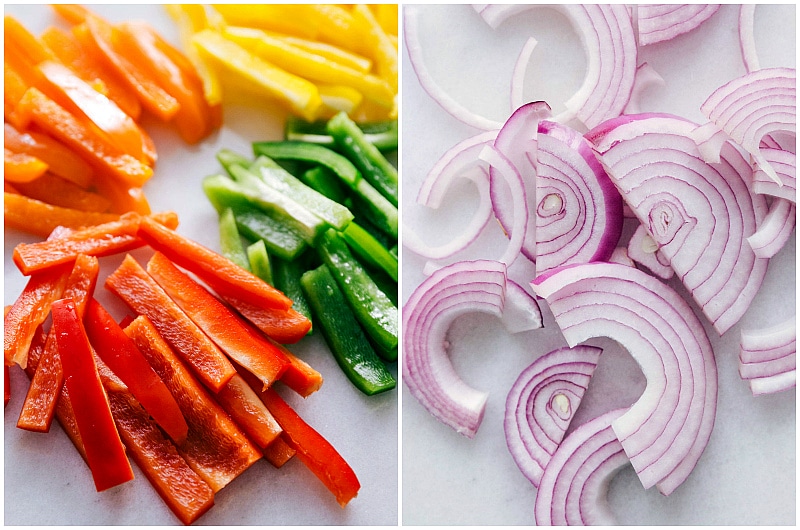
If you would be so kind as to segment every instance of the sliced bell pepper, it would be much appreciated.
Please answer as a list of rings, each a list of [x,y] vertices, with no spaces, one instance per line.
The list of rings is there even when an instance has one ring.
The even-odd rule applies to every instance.
[[[317,35],[317,28],[315,24],[308,22],[312,14],[311,7],[307,5],[296,4],[292,5],[288,4],[213,4],[214,9],[225,19],[228,25],[249,26],[270,30],[285,34],[299,36],[312,39]]]
[[[258,241],[249,245],[246,249],[246,254],[248,259],[250,271],[270,285],[275,285],[273,279],[271,261],[263,239]]]
[[[48,171],[40,177],[30,182],[24,183],[15,183],[17,191],[29,197],[56,206],[90,212],[107,212],[111,205],[110,200],[99,194],[85,189]]]
[[[4,147],[19,153],[26,153],[38,158],[47,164],[50,172],[74,183],[84,189],[89,187],[92,182],[93,172],[92,167],[79,156],[62,144],[49,136],[33,131],[19,131],[11,123],[4,123]]]
[[[64,372],[64,383],[68,389],[76,421],[97,491],[103,491],[133,479],[134,475],[112,416],[108,400],[99,377],[92,350],[85,333],[82,322],[76,310],[74,302],[68,298],[55,301],[52,306],[53,328]]]
[[[278,421],[285,434],[285,441],[296,450],[296,455],[322,482],[334,495],[340,506],[344,507],[357,495],[360,488],[360,483],[354,471],[328,440],[312,427],[305,422],[297,413],[278,393],[275,389],[270,388],[260,394],[263,401]]]
[[[4,221],[6,229],[11,228],[46,238],[57,226],[64,226],[77,228],[109,222],[119,219],[119,215],[110,213],[88,212],[55,206],[25,196],[21,194],[4,191]]]
[[[180,406],[189,427],[187,440],[177,448],[179,452],[187,462],[209,485],[215,493],[243,472],[263,455],[192,375],[146,317],[139,315],[125,330],[168,387]]]
[[[53,59],[53,56],[49,49],[40,42],[39,39],[30,32],[17,20],[13,16],[4,15],[4,51],[14,50],[14,52],[21,54],[23,59],[31,64],[36,64],[45,60]]]
[[[138,214],[130,213],[122,216],[115,221],[84,227],[71,233],[66,237],[31,243],[21,243],[15,247],[12,259],[24,276],[34,272],[72,261],[80,254],[85,254],[99,257],[128,251],[141,246],[145,243],[137,237],[138,230],[142,217]],[[176,227],[178,223],[177,215],[172,211],[153,215],[154,222],[161,223],[169,227]]]
[[[194,522],[214,505],[214,493],[210,486],[192,469],[178,451],[173,443],[166,437],[155,422],[127,388],[101,361],[98,365],[102,381],[109,399],[111,409],[122,440],[125,444],[129,455],[170,509],[182,523],[188,525]]]
[[[139,186],[131,186],[113,179],[100,178],[96,179],[95,186],[97,192],[111,201],[111,206],[110,211],[120,215],[129,212],[134,212],[144,215],[148,215],[152,213],[148,200],[144,193],[143,188]]]
[[[377,71],[381,78],[385,79],[395,91],[397,91],[399,66],[397,49],[369,7],[364,4],[356,4],[353,9],[353,23],[360,36],[359,42],[360,50],[366,54],[371,54]]]
[[[289,365],[281,378],[281,382],[302,397],[307,397],[321,388],[323,381],[321,373],[316,370],[303,360],[292,353],[286,348],[278,344],[277,346],[283,350],[290,362]]]
[[[267,340],[249,326],[244,321],[201,285],[179,269],[163,254],[156,252],[148,262],[147,271],[150,275],[172,299],[212,341],[234,361],[258,377],[266,388],[278,380],[287,367],[288,361],[282,351]]]
[[[215,392],[222,388],[235,373],[235,369],[225,355],[211,340],[181,309],[129,253],[118,268],[106,278],[105,286],[117,295],[136,313],[147,316],[152,324],[182,359],[189,365],[200,380]]]
[[[295,117],[290,117],[285,121],[284,134],[285,140],[294,140],[320,144],[330,148],[336,148],[335,141],[327,130],[328,120],[320,120],[313,122],[308,122]],[[398,145],[398,120],[383,120],[375,122],[355,123],[361,130],[368,142],[382,151],[396,150]]]
[[[237,202],[229,205],[233,211],[240,234],[251,240],[263,240],[269,252],[284,259],[293,260],[302,254],[309,246],[298,231],[288,226],[274,215],[264,211],[260,208]],[[221,197],[214,196],[214,190],[206,190],[210,200],[215,207]]]
[[[285,310],[281,309],[266,308],[258,306],[229,295],[223,295],[223,299],[234,308],[251,323],[273,340],[281,344],[294,344],[309,333],[312,328],[312,321],[293,307]]]
[[[398,259],[371,234],[357,223],[352,223],[341,233],[348,245],[362,261],[382,270],[396,283],[398,280]]]
[[[237,374],[216,395],[216,399],[224,409],[244,432],[262,449],[266,448],[279,438],[281,431],[280,426],[253,389],[249,386],[241,376]]]
[[[4,352],[6,365],[19,364],[22,368],[26,367],[28,351],[36,329],[49,315],[52,303],[61,298],[72,268],[72,264],[65,264],[31,275],[25,287],[4,317]]]
[[[49,432],[56,405],[64,379],[64,374],[61,360],[57,347],[56,337],[54,333],[50,333],[27,392],[17,424],[19,428],[36,432]],[[78,317],[82,319],[89,299],[93,296],[99,272],[99,263],[96,257],[80,255],[75,261],[66,283],[62,298],[73,300]]]
[[[273,277],[275,286],[293,300],[293,304],[292,308],[310,320],[312,319],[310,307],[301,287],[300,279],[302,275],[308,268],[307,263],[300,260],[286,261],[274,255],[271,260]],[[273,340],[281,341],[273,336]],[[314,327],[307,332],[311,333]],[[285,344],[289,342],[282,342]]]
[[[238,266],[223,256],[144,216],[139,227],[138,236],[155,250],[162,253],[177,265],[195,274],[219,294],[230,294],[254,304],[281,309],[288,309],[291,305],[291,300],[256,276]]]
[[[4,406],[7,406],[10,400],[11,396],[11,383],[9,366],[4,365]]]
[[[296,451],[285,441],[282,435],[277,438],[267,447],[263,451],[265,459],[276,468],[280,468],[296,454]]]
[[[39,178],[48,170],[48,164],[36,157],[30,154],[14,152],[4,147],[4,179],[13,183],[27,183]]]
[[[220,247],[222,255],[241,267],[252,272],[250,265],[249,259],[240,235],[234,214],[232,209],[226,207],[219,215]]]
[[[188,426],[176,401],[165,385],[120,326],[97,300],[91,298],[88,302],[84,319],[87,335],[98,356],[125,385],[130,392],[176,444],[184,443],[187,435]]]
[[[353,88],[342,85],[329,85],[319,84],[318,89],[325,108],[321,115],[323,117],[329,117],[334,115],[339,112],[353,113],[363,103],[364,97],[360,92]]]

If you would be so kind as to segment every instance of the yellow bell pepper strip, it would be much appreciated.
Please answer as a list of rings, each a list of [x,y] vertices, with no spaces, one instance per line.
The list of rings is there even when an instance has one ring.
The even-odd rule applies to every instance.
[[[360,36],[360,49],[365,53],[371,53],[379,76],[388,82],[391,87],[396,91],[398,86],[399,63],[397,50],[388,36],[368,6],[363,4],[356,4],[353,9],[353,23],[358,29]]]
[[[313,13],[310,5],[300,4],[212,4],[213,8],[219,13],[228,25],[241,26],[248,26],[275,31],[281,33],[313,39],[317,36],[317,29],[311,17]]]
[[[222,407],[250,439],[263,450],[280,437],[282,429],[273,416],[259,398],[257,393],[249,386],[241,376],[237,374],[215,396]]]
[[[29,275],[35,272],[73,261],[81,254],[96,256],[104,256],[128,251],[141,246],[145,243],[136,237],[142,217],[134,213],[128,213],[116,220],[102,224],[84,227],[56,240],[51,238],[47,240],[31,243],[20,243],[15,247],[12,258],[23,275]],[[153,215],[154,221],[173,228],[178,224],[177,215],[172,211]]]
[[[182,523],[188,525],[194,522],[214,505],[214,493],[209,485],[192,469],[180,454],[174,444],[164,434],[157,424],[124,384],[103,362],[99,360],[98,368],[120,436],[130,456],[169,508]]]
[[[339,112],[351,113],[361,105],[364,99],[362,94],[357,90],[348,86],[336,85],[325,85],[319,84],[318,88],[325,110],[320,114],[323,116],[331,116]]]
[[[372,60],[364,56],[338,46],[335,46],[327,43],[273,32],[265,31],[265,33],[276,39],[306,51],[325,58],[348,68],[366,73],[370,72],[372,65]]]
[[[31,198],[56,206],[90,212],[108,212],[111,206],[111,201],[100,194],[84,189],[70,181],[59,177],[49,172],[47,172],[38,178],[30,182],[24,183],[15,183],[16,189],[21,193]]]
[[[353,14],[350,10],[338,5],[328,4],[313,4],[310,9],[313,22],[318,31],[317,40],[329,43],[352,52],[359,52],[359,34],[354,22]]]
[[[370,4],[370,8],[373,12],[376,19],[381,27],[387,35],[398,36],[398,23],[399,21],[398,4],[386,4]]]
[[[230,361],[214,342],[189,318],[177,304],[129,253],[116,270],[106,278],[105,287],[120,297],[137,314],[146,316],[163,337],[203,383],[215,392],[222,388],[235,373],[235,369]]]
[[[98,356],[124,384],[140,404],[176,444],[181,445],[187,438],[188,426],[175,399],[138,349],[122,328],[99,302],[92,298],[86,304],[84,323],[89,340]]]
[[[282,351],[264,338],[200,284],[183,272],[161,253],[156,252],[147,263],[147,272],[177,305],[229,358],[255,375],[262,381],[264,388],[271,386],[287,368],[288,361]],[[154,326],[160,324],[154,321]]]
[[[193,273],[220,295],[231,294],[258,306],[285,310],[290,308],[292,302],[288,297],[256,276],[217,253],[144,216],[141,221],[138,234],[151,248],[162,253],[178,266]]]
[[[223,69],[222,76],[233,74],[243,84],[253,86],[288,106],[292,111],[310,120],[317,116],[323,104],[316,85],[298,76],[289,73],[261,59],[252,53],[213,30],[206,29],[195,34],[192,40],[204,53]]]
[[[50,172],[60,177],[70,181],[85,189],[91,185],[93,174],[91,166],[80,157],[61,143],[44,134],[33,131],[20,131],[7,121],[4,125],[4,147],[19,153],[25,153],[36,157],[46,163]]]
[[[111,213],[87,212],[79,210],[54,206],[50,204],[27,197],[18,193],[10,193],[4,190],[4,222],[6,229],[10,228],[36,235],[40,237],[46,237],[58,226],[66,226],[72,228],[77,228],[109,222],[119,219],[119,215]]]
[[[64,383],[68,390],[79,432],[97,491],[103,491],[133,479],[134,475],[112,416],[108,400],[99,377],[93,354],[80,317],[77,312],[73,301],[69,299],[61,299],[52,304],[53,325],[51,333],[55,334],[59,354],[64,370]]]
[[[52,303],[61,298],[72,268],[72,264],[65,264],[31,275],[25,287],[4,317],[4,353],[6,365],[19,364],[22,368],[26,367],[28,351],[36,329],[49,315]]]
[[[177,401],[189,426],[187,441],[178,447],[179,453],[194,470],[216,493],[248,468],[262,456],[260,452],[209,393],[192,375],[152,324],[147,317],[140,315],[125,330],[138,348],[165,383]]]
[[[38,432],[48,432],[53,419],[56,405],[64,379],[62,363],[58,352],[55,334],[50,332],[46,341],[44,351],[40,358],[26,395],[17,424],[18,428]],[[88,301],[93,296],[99,272],[98,258],[82,255],[76,261],[68,278],[62,297],[73,301],[79,318],[83,318]]]
[[[36,157],[25,153],[16,153],[4,147],[4,180],[17,184],[30,182],[42,176],[48,169],[48,164]]]

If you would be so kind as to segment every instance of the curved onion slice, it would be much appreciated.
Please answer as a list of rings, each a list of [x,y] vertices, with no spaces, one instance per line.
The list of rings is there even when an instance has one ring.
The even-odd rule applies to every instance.
[[[469,110],[455,100],[445,91],[439,87],[427,69],[424,59],[418,32],[418,11],[412,7],[406,5],[403,10],[404,16],[403,21],[404,35],[407,53],[413,69],[422,87],[434,101],[438,104],[448,113],[460,121],[481,130],[499,129],[502,124],[479,115]]]
[[[779,177],[781,184],[776,183],[765,171],[760,168],[756,168],[753,175],[753,189],[755,193],[774,196],[796,203],[796,154],[790,151],[778,148],[770,148],[762,147],[761,151],[764,157]]]
[[[719,165],[705,163],[691,135],[696,125],[687,120],[669,115],[643,114],[622,117],[608,122],[587,134],[612,180],[649,234],[659,245],[659,249],[719,333],[723,333],[739,320],[751,303],[765,276],[768,260],[756,257],[745,239],[752,235],[766,213],[766,203],[763,196],[752,193],[748,185],[753,170],[738,150],[729,143],[724,144]]]
[[[743,330],[741,334],[741,346],[739,372],[741,377],[749,382],[753,395],[779,392],[796,386],[796,327],[795,318],[793,317],[773,327],[761,330]]]
[[[534,511],[537,526],[576,525],[614,525],[615,521],[607,502],[607,493],[609,484],[614,475],[629,462],[627,457],[611,425],[625,413],[625,409],[617,409],[606,413],[581,425],[566,438],[554,454],[544,473],[537,494]]]
[[[641,4],[637,6],[639,45],[644,46],[669,40],[695,29],[718,11],[720,5],[700,4]]]
[[[621,264],[626,266],[635,267],[635,263],[630,257],[628,253],[628,248],[621,246],[616,248],[608,260],[609,262]]]
[[[747,239],[756,256],[760,258],[771,258],[777,254],[791,238],[796,222],[796,204],[785,199],[775,198],[772,203],[768,214],[759,226],[758,230]]]
[[[507,293],[506,265],[498,261],[479,260],[452,264],[433,272],[410,296],[403,309],[403,379],[412,395],[437,419],[467,437],[475,436],[483,417],[487,394],[468,385],[458,376],[447,354],[447,331],[454,320],[462,314],[481,312],[503,317]]]
[[[713,92],[701,106],[701,112],[718,128],[723,131],[752,156],[757,166],[762,169],[776,182],[780,182],[778,175],[760,151],[761,142],[764,137],[775,133],[796,135],[796,70],[792,68],[766,68],[753,71],[730,81]]]
[[[469,169],[483,162],[478,157],[484,146],[493,142],[496,136],[496,131],[489,131],[474,136],[460,142],[445,153],[429,172],[418,191],[417,202],[426,207],[437,208],[441,205],[446,193],[453,181]],[[462,178],[469,178],[474,181],[480,194],[480,203],[470,223],[461,234],[449,242],[437,247],[428,245],[410,228],[404,226],[403,235],[403,245],[420,256],[433,260],[448,258],[468,247],[480,234],[487,224],[491,216],[492,208],[489,192],[489,177],[484,171],[482,179],[465,173]]]
[[[538,43],[533,37],[529,37],[521,49],[514,67],[512,75],[510,99],[512,108],[512,111],[520,107],[526,103],[523,93],[524,83],[524,79],[527,67],[531,59],[534,49]]]
[[[587,56],[587,72],[581,87],[565,103],[567,110],[556,117],[555,121],[566,123],[575,117],[590,129],[609,118],[619,116],[629,101],[637,68],[637,50],[635,36],[630,16],[624,4],[600,5],[567,4],[551,7],[561,11],[570,21],[582,40]],[[538,5],[534,4],[504,5],[489,4],[477,10],[486,23],[496,29],[504,20]]]
[[[560,444],[588,386],[602,350],[591,346],[578,346],[574,348],[560,348],[543,355],[522,371],[508,393],[505,409],[504,426],[507,445],[514,460],[525,477],[538,488],[542,474],[550,459]]]
[[[759,60],[755,43],[754,30],[754,20],[756,4],[741,4],[739,12],[739,19],[738,24],[740,48],[745,69],[747,73],[760,69]]]
[[[634,261],[642,265],[659,278],[668,279],[675,274],[669,263],[658,250],[658,245],[648,233],[646,229],[640,224],[633,233],[628,244],[628,256]]]
[[[660,492],[666,496],[683,482],[695,466],[709,439],[716,411],[717,383],[716,365],[711,345],[703,327],[686,301],[668,286],[643,271],[615,263],[590,263],[561,268],[536,278],[532,285],[535,293],[545,298],[568,344],[573,347],[595,337],[607,337],[618,342],[638,362],[647,381],[646,388],[639,399],[628,411],[613,422],[613,428],[645,488],[657,485]]]

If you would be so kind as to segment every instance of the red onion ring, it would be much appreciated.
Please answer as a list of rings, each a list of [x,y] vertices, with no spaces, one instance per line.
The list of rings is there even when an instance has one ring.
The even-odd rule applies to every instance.
[[[565,103],[567,110],[553,119],[564,124],[577,117],[585,126],[592,128],[607,119],[620,115],[627,104],[633,87],[637,63],[637,48],[631,18],[626,7],[622,4],[598,5],[568,4],[548,7],[560,10],[570,21],[580,36],[587,55],[587,72],[581,87]],[[489,4],[477,10],[486,23],[495,29],[505,20],[521,12],[537,6],[536,4],[502,5]]]
[[[796,329],[795,318],[793,317],[781,323],[770,328],[759,330],[742,330],[741,335],[741,346],[739,370],[741,378],[749,382],[753,395],[759,395],[779,392],[796,386]]]
[[[675,274],[669,263],[658,250],[658,245],[648,233],[644,226],[640,224],[634,232],[631,237],[628,244],[628,254],[633,261],[642,265],[648,269],[651,273],[660,278],[665,279],[670,278]]]
[[[563,267],[537,277],[531,284],[535,293],[545,298],[568,344],[573,347],[595,337],[607,337],[618,342],[638,362],[648,383],[641,397],[628,411],[613,422],[613,428],[645,489],[657,484],[661,494],[668,495],[685,480],[694,467],[708,442],[716,412],[717,378],[716,365],[711,345],[703,327],[687,303],[670,287],[642,271],[619,264],[598,262]]]
[[[639,4],[637,8],[639,46],[644,46],[669,40],[694,30],[718,11],[720,5],[692,4]]]
[[[761,151],[764,158],[777,174],[781,184],[776,183],[762,168],[756,168],[753,175],[753,189],[755,193],[774,196],[796,203],[796,156],[794,152],[779,148],[772,148],[762,147]]]
[[[723,146],[719,165],[704,162],[692,136],[695,125],[684,119],[666,115],[643,114],[613,119],[587,134],[608,174],[650,235],[659,245],[660,250],[718,332],[722,334],[738,321],[750,305],[764,278],[768,261],[755,256],[745,239],[753,234],[766,213],[766,203],[763,196],[752,193],[748,185],[752,174],[751,166],[729,142]]]
[[[534,511],[537,526],[560,525],[614,525],[615,521],[606,500],[609,483],[615,474],[629,462],[612,426],[626,411],[618,409],[606,413],[581,425],[566,438],[556,451],[544,472],[537,494]]]
[[[579,346],[575,348],[559,348],[540,357],[521,372],[508,393],[505,406],[504,429],[509,450],[515,462],[525,477],[538,488],[544,470],[561,442],[582,399],[603,350],[590,346]]]
[[[522,106],[526,103],[523,93],[525,75],[527,66],[529,63],[535,47],[538,43],[535,38],[529,37],[521,49],[514,67],[512,75],[510,99],[512,108],[512,111]]]
[[[739,10],[739,19],[738,24],[740,48],[745,69],[747,73],[760,69],[759,61],[755,43],[754,30],[754,26],[755,4],[741,4]]]
[[[759,226],[758,230],[746,239],[757,257],[767,259],[776,255],[791,238],[796,224],[796,206],[793,202],[780,198],[775,198],[770,206],[769,212]]]

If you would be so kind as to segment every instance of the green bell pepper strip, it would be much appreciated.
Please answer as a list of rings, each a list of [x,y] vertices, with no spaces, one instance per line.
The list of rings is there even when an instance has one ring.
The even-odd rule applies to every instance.
[[[398,174],[397,170],[374,145],[370,143],[356,123],[350,119],[346,113],[340,112],[328,121],[327,130],[335,140],[338,150],[350,159],[359,170],[365,179],[396,207],[398,203]]]
[[[347,207],[329,198],[310,187],[272,160],[264,156],[258,156],[254,162],[249,165],[248,170],[268,186],[290,197],[307,208],[313,213],[325,221],[331,226],[340,230],[344,229],[352,220],[354,216]],[[236,174],[240,170],[231,170]]]
[[[230,169],[234,166],[248,167],[252,161],[245,156],[226,148],[223,148],[217,152],[216,157],[227,173],[232,177]]]
[[[219,225],[221,253],[227,258],[246,270],[251,270],[250,264],[237,225],[233,210],[230,208],[225,208],[219,215]]]
[[[367,334],[379,345],[381,351],[392,352],[398,344],[398,309],[372,279],[362,265],[354,258],[342,236],[334,230],[328,230],[321,238],[316,248],[323,262],[327,265],[343,292],[351,309]],[[386,360],[394,361],[396,357]]]
[[[363,261],[383,270],[396,282],[398,281],[398,260],[375,238],[365,229],[355,223],[351,223],[341,233],[347,243],[350,247]]]
[[[324,264],[302,275],[301,284],[312,308],[316,322],[337,362],[350,381],[366,395],[372,395],[390,390],[396,387],[396,380],[383,363],[370,344],[357,320],[349,308],[344,296],[332,274]]]
[[[336,148],[336,143],[333,137],[327,130],[327,121],[321,120],[310,122],[298,117],[292,116],[285,121],[284,138],[291,141],[302,141],[319,144],[331,148]],[[386,120],[356,124],[366,139],[380,151],[389,151],[396,150],[398,146],[398,120]]]
[[[300,178],[304,183],[330,199],[346,206],[347,194],[343,188],[341,183],[332,171],[323,166],[316,166],[301,173]]]
[[[292,261],[288,261],[272,255],[271,261],[274,285],[277,288],[293,301],[292,308],[311,320],[312,318],[312,312],[308,301],[303,291],[300,280],[303,274],[307,271],[307,267],[302,258],[296,259]]]
[[[254,274],[269,284],[274,286],[271,262],[264,240],[258,240],[247,247],[246,252],[249,268]]]
[[[359,205],[376,226],[396,239],[398,235],[399,220],[397,208],[366,180],[354,164],[344,156],[330,149],[313,143],[292,141],[278,141],[276,142],[253,142],[253,148],[256,155],[263,155],[277,161],[286,159],[303,161],[324,166],[333,171],[341,181],[353,191]]]

